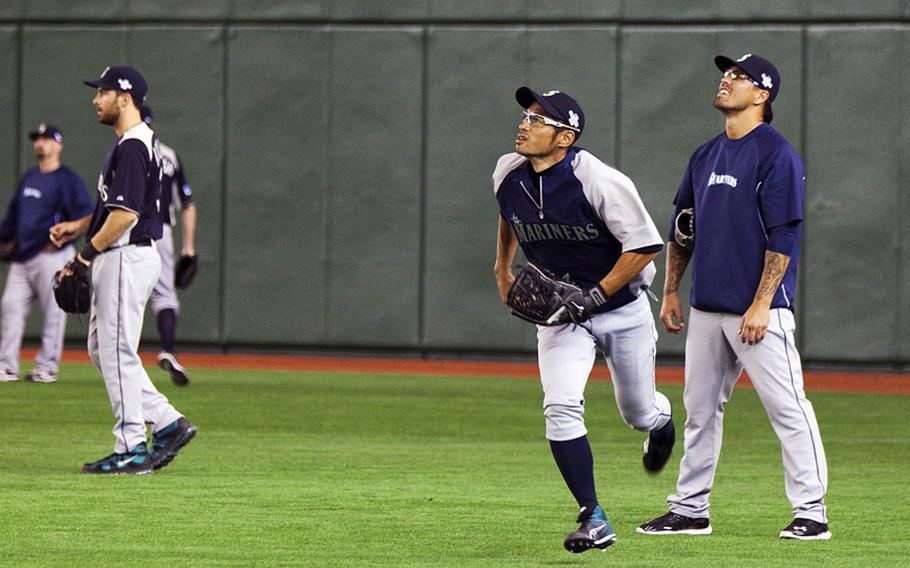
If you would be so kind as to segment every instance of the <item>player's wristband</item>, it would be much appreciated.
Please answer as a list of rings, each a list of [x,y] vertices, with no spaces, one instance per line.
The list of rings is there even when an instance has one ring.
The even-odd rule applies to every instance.
[[[586,292],[584,299],[585,308],[590,311],[599,307],[605,303],[608,298],[599,285],[595,285]]]
[[[90,263],[101,253],[93,245],[91,241],[89,240],[86,245],[79,253],[79,254],[86,262]]]

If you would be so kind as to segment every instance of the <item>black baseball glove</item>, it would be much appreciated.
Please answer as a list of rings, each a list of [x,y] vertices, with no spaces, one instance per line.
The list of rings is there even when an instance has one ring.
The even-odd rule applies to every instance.
[[[606,302],[606,297],[598,285],[585,291],[573,283],[563,280],[557,280],[530,262],[518,275],[508,294],[507,303],[512,314],[529,322],[545,326],[551,326],[572,323],[578,324],[590,318],[592,310]]]
[[[16,249],[16,240],[7,240],[5,241],[0,241],[0,261],[7,262],[11,260],[14,253]]]
[[[687,250],[693,251],[695,242],[695,217],[694,208],[688,208],[680,211],[675,220],[674,225],[674,238],[677,244]]]
[[[198,255],[192,256],[181,256],[176,266],[175,273],[175,286],[179,289],[187,289],[193,281],[198,270]]]
[[[64,268],[56,273],[53,283],[54,295],[59,307],[68,313],[88,313],[91,299],[89,280],[89,267],[74,258],[66,264]]]

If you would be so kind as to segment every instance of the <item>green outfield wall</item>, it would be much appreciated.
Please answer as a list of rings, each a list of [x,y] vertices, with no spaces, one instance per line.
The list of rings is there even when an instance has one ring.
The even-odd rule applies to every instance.
[[[81,84],[109,64],[129,63],[145,74],[160,138],[180,153],[199,205],[200,276],[184,294],[178,336],[194,346],[500,353],[534,351],[534,329],[511,317],[499,302],[492,273],[497,213],[489,178],[498,155],[511,150],[519,109],[512,95],[518,86],[569,91],[585,109],[588,127],[580,144],[632,177],[658,226],[665,227],[679,179],[693,148],[722,130],[722,117],[710,106],[718,78],[713,55],[758,53],[776,63],[783,77],[773,123],[800,152],[807,166],[804,243],[797,308],[798,338],[806,361],[910,364],[910,0],[846,1],[466,0],[191,2],[5,0],[0,8],[0,198],[6,204],[22,171],[33,163],[27,133],[42,120],[59,124],[66,138],[64,159],[93,188],[113,133],[95,122],[91,89]],[[683,340],[660,332],[659,355],[681,355]],[[87,319],[69,318],[70,347],[84,339]],[[35,313],[29,324],[30,338],[39,335]],[[149,317],[144,336],[154,342],[154,328]],[[654,291],[661,293],[663,255]]]

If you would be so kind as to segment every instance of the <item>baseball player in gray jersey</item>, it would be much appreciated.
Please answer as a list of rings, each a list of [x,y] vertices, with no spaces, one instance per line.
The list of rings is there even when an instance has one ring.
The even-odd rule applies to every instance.
[[[78,175],[62,163],[63,135],[57,127],[44,123],[30,134],[38,164],[23,175],[0,227],[0,256],[11,263],[2,299],[2,339],[0,343],[0,383],[19,379],[19,354],[26,321],[33,301],[38,300],[44,313],[41,347],[37,355],[35,367],[26,377],[34,382],[49,383],[57,381],[57,369],[63,347],[66,315],[57,305],[52,288],[53,277],[74,254],[71,246],[57,247],[49,240],[48,233],[51,226],[61,221],[89,218],[92,206],[84,184]]]
[[[722,73],[713,105],[725,116],[724,131],[698,148],[691,157],[674,201],[677,215],[694,216],[694,241],[679,235],[678,223],[670,230],[661,321],[670,333],[680,333],[684,322],[677,289],[688,264],[693,266],[686,345],[684,402],[687,412],[682,459],[675,493],[668,498],[670,512],[638,527],[638,532],[645,534],[711,534],[708,502],[721,449],[724,409],[743,370],[749,375],[779,439],[783,458],[785,487],[794,518],[779,534],[782,539],[825,540],[831,538],[824,499],[827,486],[826,458],[814,410],[805,393],[799,355],[794,342],[795,325],[793,308],[799,254],[805,172],[798,154],[772,126],[771,104],[780,90],[781,78],[774,64],[749,53],[737,60],[717,55],[715,63]]]
[[[89,355],[103,376],[115,418],[114,435],[114,454],[84,465],[82,471],[89,474],[148,474],[168,464],[196,434],[196,429],[154,386],[143,367],[138,352],[145,307],[160,272],[160,260],[154,242],[162,236],[159,203],[161,183],[160,152],[155,135],[141,119],[139,108],[148,90],[144,79],[132,66],[107,67],[99,78],[85,83],[97,89],[93,102],[100,122],[112,126],[118,137],[106,159],[98,183],[98,201],[87,230],[87,244],[58,276],[58,280],[82,277],[90,267],[93,284],[88,343]],[[66,240],[86,229],[82,223],[53,226],[51,233],[55,239]],[[147,446],[146,424],[150,425],[153,439],[151,451]]]
[[[186,386],[189,382],[188,373],[178,360],[176,353],[176,328],[180,305],[177,295],[177,287],[186,288],[192,280],[192,276],[187,278],[184,267],[193,266],[193,275],[198,261],[195,249],[197,211],[191,188],[187,181],[182,163],[174,149],[159,142],[162,160],[162,192],[161,196],[162,238],[156,243],[161,261],[161,274],[152,292],[151,303],[163,349],[157,355],[158,366],[169,372],[172,380],[177,386]],[[182,236],[182,247],[180,265],[175,275],[174,243],[173,234],[178,212],[181,220]],[[154,117],[150,107],[143,105],[141,113],[142,120],[154,130]]]

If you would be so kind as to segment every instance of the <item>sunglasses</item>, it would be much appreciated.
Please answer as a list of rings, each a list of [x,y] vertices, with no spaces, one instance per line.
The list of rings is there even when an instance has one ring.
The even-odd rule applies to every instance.
[[[736,71],[732,69],[728,69],[723,73],[723,77],[729,79],[733,81],[740,80],[747,80],[758,86],[758,83],[752,79],[749,75],[741,71]]]
[[[580,129],[565,124],[540,114],[527,111],[522,111],[522,117],[519,124],[522,124],[526,122],[532,127],[539,126],[552,126],[556,128],[567,129],[576,132],[580,132]]]

